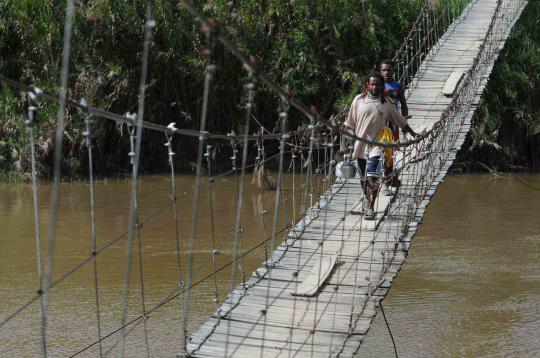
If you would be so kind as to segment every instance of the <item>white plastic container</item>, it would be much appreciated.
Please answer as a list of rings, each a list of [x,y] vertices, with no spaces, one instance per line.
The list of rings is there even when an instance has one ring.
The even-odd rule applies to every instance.
[[[355,177],[356,173],[356,168],[354,164],[349,158],[345,158],[345,160],[340,162],[336,164],[335,171],[336,176],[343,179],[351,179]]]

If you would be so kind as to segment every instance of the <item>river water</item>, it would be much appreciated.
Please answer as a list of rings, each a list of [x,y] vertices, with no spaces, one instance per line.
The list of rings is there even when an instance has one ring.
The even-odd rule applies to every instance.
[[[447,176],[430,203],[423,222],[414,238],[406,262],[382,304],[400,357],[540,357],[540,192],[530,189],[511,176],[495,177],[486,175]],[[362,348],[360,357],[395,357],[391,339],[381,314],[379,314]],[[522,180],[540,189],[540,177],[518,176]]]
[[[540,357],[540,194],[517,180],[540,187],[540,178],[531,176],[460,175],[448,177],[439,188],[415,237],[408,258],[383,305],[400,357],[437,357],[441,356],[472,357]],[[181,300],[174,296],[178,294],[179,276],[185,277],[191,266],[194,284],[202,281],[192,290],[187,329],[195,330],[217,307],[231,287],[232,271],[229,265],[235,224],[237,182],[234,176],[220,178],[214,184],[212,194],[203,185],[192,266],[189,261],[192,214],[192,176],[177,177],[180,256],[177,255],[176,225],[172,212],[169,177],[163,176],[142,177],[138,188],[141,226],[140,235],[141,262],[139,258],[137,234],[133,236],[131,284],[127,322],[141,316],[142,304],[140,266],[142,261],[144,288],[144,304],[147,311],[156,308],[147,320],[138,320],[128,328],[126,357],[145,356],[144,336],[148,338],[150,355],[154,357],[170,357],[181,350]],[[89,257],[91,250],[91,235],[88,182],[62,183],[52,282],[57,282],[49,294],[48,351],[50,356],[69,356],[93,343],[97,337],[94,267],[91,259],[77,271],[61,279],[71,269]],[[0,321],[34,296],[38,285],[36,262],[32,194],[30,185],[0,185]],[[96,256],[101,328],[102,336],[115,331],[122,317],[127,239],[123,235],[128,225],[130,182],[124,179],[109,179],[96,182],[96,235],[98,248],[111,244]],[[236,265],[237,282],[244,274],[247,278],[264,261],[269,248],[274,216],[272,206],[275,192],[261,192],[247,181],[244,202],[240,251],[254,250]],[[36,356],[40,348],[39,299],[0,328],[0,357]],[[387,327],[379,313],[359,353],[359,357],[394,357],[394,352]],[[276,232],[298,219],[302,194],[291,176],[285,179],[284,205],[276,217]],[[48,215],[50,207],[50,184],[40,184],[39,193],[43,262],[45,262]],[[118,334],[113,334],[101,345],[102,352],[117,353]],[[99,356],[99,345],[94,345],[79,356]],[[201,280],[223,266],[214,279]],[[212,251],[217,249],[214,268],[210,259]],[[321,181],[314,180],[315,189],[323,187]],[[166,297],[172,298],[170,302],[159,306]]]

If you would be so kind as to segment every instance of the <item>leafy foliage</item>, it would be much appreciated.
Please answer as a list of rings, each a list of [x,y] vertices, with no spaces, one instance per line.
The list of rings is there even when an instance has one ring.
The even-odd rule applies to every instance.
[[[540,2],[530,1],[517,23],[496,63],[474,119],[474,123],[468,139],[469,148],[461,156],[460,160],[465,164],[473,164],[479,162],[499,170],[526,168],[536,171],[538,159],[540,155],[540,103],[538,99],[540,95],[540,35],[537,30],[540,25]]]
[[[257,60],[262,71],[283,86],[289,86],[296,97],[328,116],[358,91],[358,78],[382,58],[391,57],[411,27],[423,2],[419,0],[340,0],[332,2],[324,0],[216,0],[208,1],[196,0],[194,5],[216,20],[220,27],[234,43]],[[144,0],[95,0],[78,2],[74,21],[68,96],[77,99],[84,98],[92,105],[118,113],[136,110],[142,46],[145,5]],[[154,0],[154,15],[157,25],[151,49],[145,120],[163,124],[177,122],[177,127],[198,128],[205,60],[204,42],[195,19],[171,1]],[[64,1],[5,0],[0,5],[0,74],[57,92],[64,20]],[[208,130],[221,132],[238,131],[242,115],[243,88],[247,75],[238,61],[216,44],[212,58],[219,67],[212,87]],[[130,168],[127,159],[129,144],[128,132],[108,121],[96,119],[93,127],[96,168],[101,173]],[[8,143],[10,155],[2,154],[0,171],[13,170],[27,171],[28,164],[24,126],[24,100],[18,93],[9,91],[0,96],[0,106],[6,108],[8,121],[0,122],[0,133],[20,133],[16,143]],[[64,173],[77,174],[84,171],[85,153],[82,141],[83,116],[68,109],[65,137]],[[50,168],[55,116],[54,106],[46,105],[39,110],[37,145],[42,174],[47,174]],[[160,135],[146,132],[143,145],[142,170],[162,170],[167,166]],[[257,86],[255,118],[267,128],[275,128],[277,98],[266,88]],[[195,141],[185,140],[176,144],[177,167],[189,170]],[[458,10],[468,0],[449,0]],[[293,115],[291,127],[298,125],[302,118]]]

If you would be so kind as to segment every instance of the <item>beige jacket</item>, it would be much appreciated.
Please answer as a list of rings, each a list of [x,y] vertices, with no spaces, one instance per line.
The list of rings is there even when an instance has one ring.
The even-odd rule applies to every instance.
[[[344,125],[353,131],[357,137],[366,139],[372,141],[376,141],[382,129],[386,123],[387,119],[399,127],[404,128],[407,124],[406,119],[401,115],[393,104],[387,99],[385,103],[381,103],[380,99],[372,96],[369,94],[364,97],[357,95],[352,102],[347,118]],[[366,159],[370,156],[374,156],[381,155],[381,147],[376,147],[370,148],[369,154],[367,145],[359,141],[355,141],[352,159],[361,158]]]

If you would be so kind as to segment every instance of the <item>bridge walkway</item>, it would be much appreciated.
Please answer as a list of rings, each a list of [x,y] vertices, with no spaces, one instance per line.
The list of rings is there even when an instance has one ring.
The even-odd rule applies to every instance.
[[[231,293],[226,301],[191,338],[188,348],[189,355],[204,357],[305,357],[352,356],[358,351],[376,313],[379,302],[384,298],[407,255],[411,239],[437,186],[443,179],[463,141],[497,55],[526,2],[513,14],[498,13],[498,0],[477,0],[472,2],[441,38],[423,63],[407,94],[411,117],[410,124],[417,132],[431,128],[449,108],[455,105],[455,96],[446,96],[441,92],[452,72],[473,70],[480,73],[469,91],[470,101],[450,113],[456,118],[446,133],[438,138],[441,143],[425,157],[419,148],[404,151],[404,156],[424,158],[402,168],[398,168],[402,185],[392,197],[379,195],[376,206],[378,221],[365,221],[361,215],[355,215],[362,200],[362,189],[359,179],[344,181],[337,180],[329,191],[307,211],[306,216],[289,232],[288,237],[273,253],[270,259],[257,269],[243,287],[239,286]],[[485,39],[494,23],[498,27],[492,30],[496,36],[494,56],[480,57]]]

